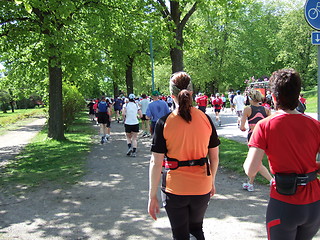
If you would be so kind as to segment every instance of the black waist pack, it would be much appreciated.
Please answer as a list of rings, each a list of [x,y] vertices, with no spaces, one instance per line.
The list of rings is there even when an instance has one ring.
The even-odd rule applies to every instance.
[[[297,174],[293,173],[289,174],[276,173],[275,176],[276,188],[277,192],[283,195],[293,195],[296,193],[297,187]]]
[[[303,186],[316,179],[317,177],[317,171],[316,171],[305,174],[300,174],[292,173],[288,174],[282,173],[276,173],[275,176],[276,188],[277,192],[283,195],[294,195],[296,192],[298,184],[299,185]]]

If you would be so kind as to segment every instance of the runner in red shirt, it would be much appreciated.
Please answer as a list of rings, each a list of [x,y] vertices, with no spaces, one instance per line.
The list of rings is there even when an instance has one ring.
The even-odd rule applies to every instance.
[[[196,100],[197,104],[198,104],[198,108],[205,113],[206,112],[206,108],[208,103],[208,97],[205,95],[201,93],[199,93],[199,95]]]
[[[306,115],[299,113],[296,109],[301,88],[301,80],[299,74],[295,71],[291,69],[283,69],[273,73],[270,80],[273,101],[277,110],[276,113],[258,122],[249,141],[249,151],[244,166],[245,171],[249,177],[254,177],[257,173],[261,166],[264,152],[268,157],[271,173],[275,175],[275,179],[270,188],[270,198],[267,210],[266,222],[269,240],[311,240],[320,228],[320,182],[317,177],[317,173],[319,174],[320,163],[316,161],[317,154],[320,152],[320,122]]]
[[[215,114],[216,124],[217,122],[218,126],[222,126],[221,125],[220,115],[219,115],[222,108],[223,102],[224,101],[220,98],[220,94],[218,93],[216,93],[216,97],[212,102],[213,107],[214,107]]]

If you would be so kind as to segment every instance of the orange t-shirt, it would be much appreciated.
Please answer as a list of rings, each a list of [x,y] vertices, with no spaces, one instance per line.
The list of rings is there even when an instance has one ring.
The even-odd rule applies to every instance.
[[[212,148],[217,147],[220,143],[214,126],[210,117],[205,114],[201,111],[193,107],[191,110],[192,121],[188,123],[178,115],[176,113],[172,113],[158,120],[156,126],[151,151],[159,153],[164,153],[170,158],[174,158],[180,161],[199,159],[207,156],[208,152],[208,148]],[[212,176],[207,176],[207,165],[200,166],[186,166],[173,170],[165,169],[162,184],[162,190],[166,192],[178,195],[203,195],[209,193],[212,187]]]

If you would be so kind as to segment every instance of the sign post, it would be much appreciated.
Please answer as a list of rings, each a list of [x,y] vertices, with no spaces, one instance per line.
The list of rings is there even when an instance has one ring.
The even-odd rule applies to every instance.
[[[305,6],[305,18],[309,25],[313,28],[319,31],[320,31],[320,0],[307,0]],[[312,32],[311,36],[311,40],[312,44],[317,45],[318,51],[317,59],[318,69],[317,79],[318,87],[317,85],[318,93],[318,99],[317,104],[318,102],[317,111],[317,119],[320,120],[320,32]]]
[[[153,51],[152,38],[152,34],[150,34],[150,52],[151,64],[152,82],[152,91],[154,91],[154,58]]]

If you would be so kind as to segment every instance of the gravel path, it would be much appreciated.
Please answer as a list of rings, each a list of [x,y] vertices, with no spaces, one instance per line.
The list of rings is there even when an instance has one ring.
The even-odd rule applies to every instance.
[[[160,240],[171,239],[171,233],[169,221],[163,208],[157,221],[153,221],[147,214],[148,186],[148,166],[150,155],[150,138],[139,138],[137,158],[126,157],[126,144],[123,125],[112,122],[112,139],[110,143],[100,145],[98,135],[92,140],[96,143],[88,156],[87,166],[88,172],[79,183],[68,187],[46,185],[21,197],[11,196],[0,194],[0,240],[7,240],[15,239],[24,240],[40,240],[44,239],[57,240],[82,240],[86,239],[95,240],[113,239],[128,240],[141,239]],[[246,179],[219,167],[217,179],[217,194],[212,198],[204,219],[204,228],[206,239],[229,240],[255,240],[267,238],[264,223],[266,207],[268,196],[268,186],[257,184],[255,192],[248,192],[241,189],[241,183]],[[218,127],[218,135],[233,137],[245,142],[246,134],[237,129],[236,122],[236,116],[228,113],[222,113],[222,127]],[[98,127],[94,125],[96,129],[98,134]]]
[[[45,117],[35,117],[34,116],[35,120],[27,124],[23,127],[20,127],[14,130],[9,130],[6,134],[2,135],[0,135],[0,167],[6,164],[9,159],[11,159],[18,154],[25,145],[29,143],[32,138],[36,136],[36,135],[42,128],[45,123],[46,119]]]

